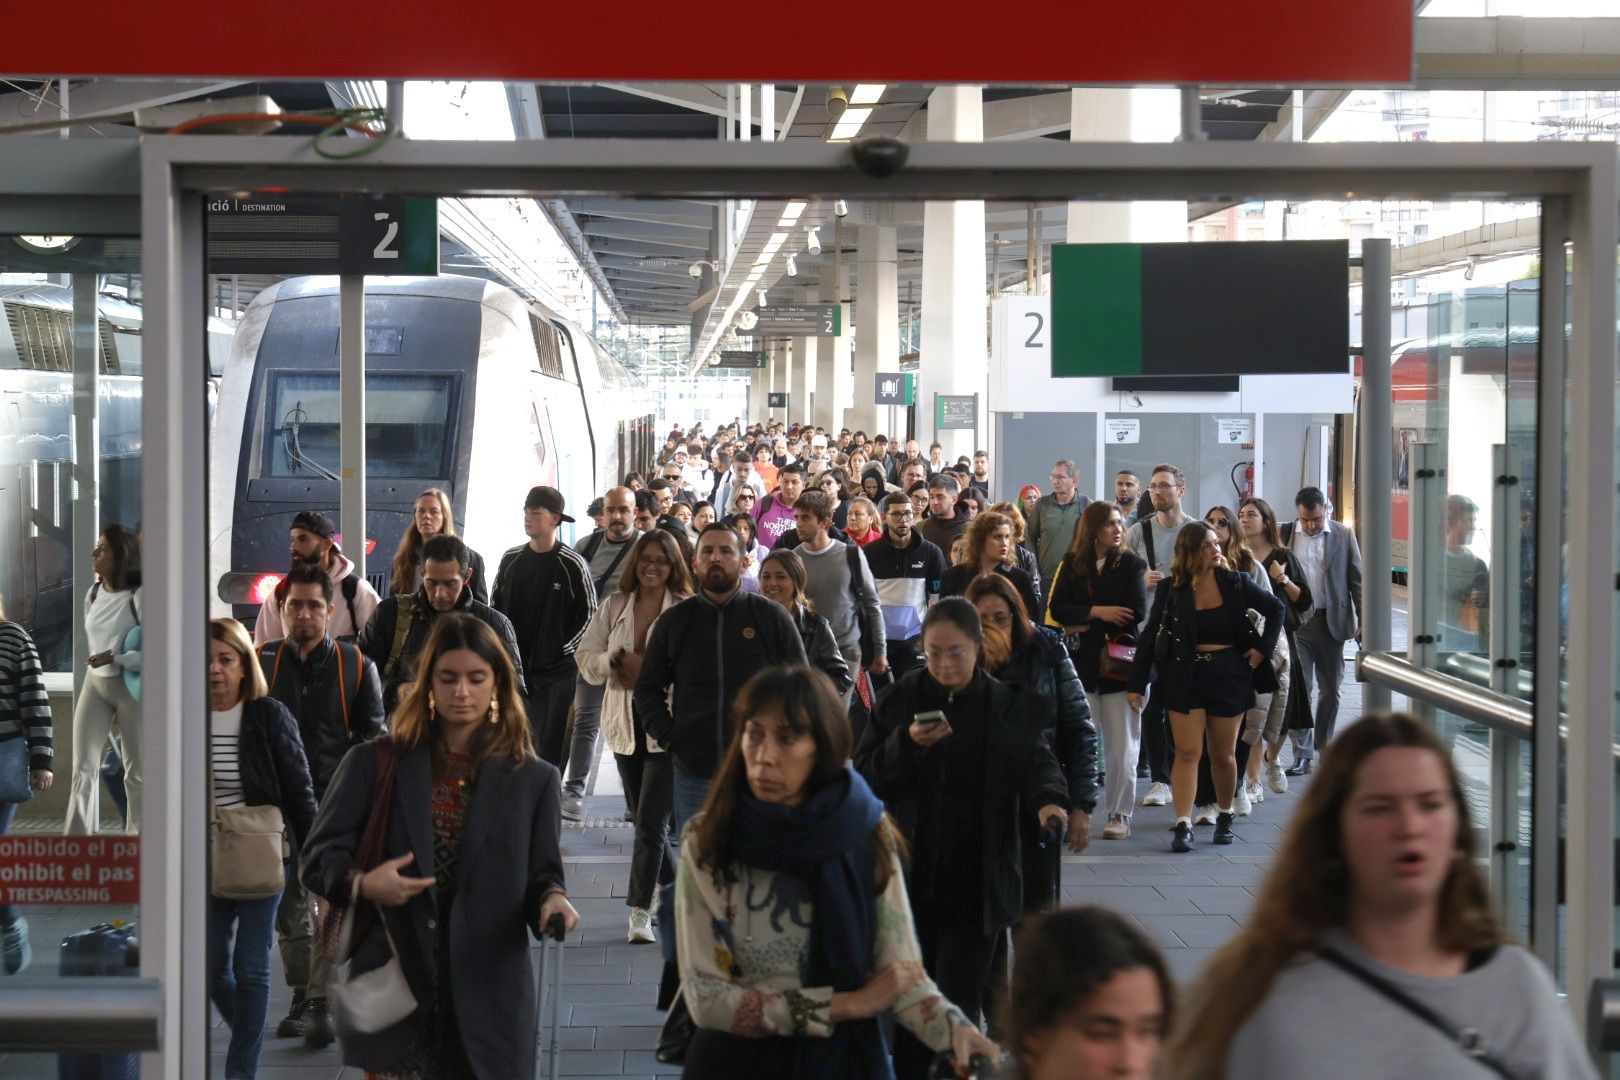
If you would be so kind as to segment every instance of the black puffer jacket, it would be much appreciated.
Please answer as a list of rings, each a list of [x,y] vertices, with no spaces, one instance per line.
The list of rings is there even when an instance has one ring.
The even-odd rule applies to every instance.
[[[1089,813],[1095,808],[1097,797],[1098,748],[1097,735],[1081,683],[1059,635],[1048,628],[1037,627],[1031,640],[994,674],[996,678],[1012,686],[1024,688],[1045,699],[1040,710],[1047,737],[1062,770],[1073,806]]]
[[[430,605],[423,587],[413,593],[391,596],[381,601],[359,636],[357,644],[376,667],[382,678],[384,704],[390,712],[397,704],[401,687],[414,678],[414,662],[426,643],[434,619],[439,613]],[[505,646],[514,664],[519,692],[526,694],[522,661],[512,623],[503,613],[474,599],[471,589],[464,587],[459,594],[454,611],[474,616],[491,627]],[[392,656],[396,630],[402,607],[411,607],[411,622],[397,659]]]
[[[313,648],[307,660],[300,657],[296,644],[286,640],[268,643],[258,652],[261,666],[270,687],[270,693],[294,715],[308,763],[317,798],[322,797],[347,750],[382,733],[386,721],[381,684],[375,664],[353,645],[325,638]]]
[[[308,835],[316,815],[316,805],[310,773],[296,721],[289,710],[276,699],[265,696],[244,703],[238,746],[240,774],[246,805],[274,805],[281,809],[284,821],[296,848],[301,847]]]
[[[712,775],[731,738],[730,706],[737,692],[758,670],[775,664],[807,662],[797,626],[784,608],[771,600],[739,589],[721,605],[702,592],[670,608],[654,622],[633,696],[634,707],[648,734],[673,755],[676,764],[688,775],[705,778]],[[673,686],[673,704],[667,695]]]
[[[828,622],[825,618],[803,607],[799,607],[792,614],[798,630],[809,664],[829,677],[840,694],[847,694],[854,684],[854,679],[842,654]]]

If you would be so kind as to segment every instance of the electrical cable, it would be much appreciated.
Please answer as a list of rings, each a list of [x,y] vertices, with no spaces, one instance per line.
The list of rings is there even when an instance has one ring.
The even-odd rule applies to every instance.
[[[180,135],[211,126],[228,123],[265,122],[318,126],[322,129],[313,136],[310,146],[317,155],[330,160],[351,160],[375,152],[397,135],[397,129],[390,124],[384,111],[374,108],[354,108],[314,113],[223,113],[193,118],[168,130],[168,135]],[[328,149],[326,143],[334,136],[348,130],[367,136],[366,140],[352,152],[339,153]],[[383,125],[380,131],[374,125],[379,123]]]

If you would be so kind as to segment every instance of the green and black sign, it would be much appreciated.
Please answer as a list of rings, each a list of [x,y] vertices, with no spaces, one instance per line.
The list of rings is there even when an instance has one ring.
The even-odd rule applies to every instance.
[[[1349,369],[1349,254],[1347,241],[1254,241],[1225,243],[1069,244],[1054,246],[1052,268],[1052,376],[1093,377],[1314,373],[1346,373]]]
[[[432,276],[440,272],[437,200],[353,193],[298,195],[274,194],[210,198],[205,205],[208,272],[222,274],[330,274]]]
[[[747,368],[751,369],[764,368],[767,364],[768,354],[763,351],[733,350],[721,350],[713,366],[723,368]]]

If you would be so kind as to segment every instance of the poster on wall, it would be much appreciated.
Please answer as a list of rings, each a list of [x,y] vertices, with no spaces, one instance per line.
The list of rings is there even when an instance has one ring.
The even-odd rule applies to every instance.
[[[1217,419],[1218,442],[1223,445],[1240,445],[1252,442],[1253,423],[1251,418],[1239,418],[1237,419]]]
[[[1135,444],[1140,442],[1141,420],[1134,418],[1126,419],[1109,419],[1105,421],[1105,441],[1110,444]]]

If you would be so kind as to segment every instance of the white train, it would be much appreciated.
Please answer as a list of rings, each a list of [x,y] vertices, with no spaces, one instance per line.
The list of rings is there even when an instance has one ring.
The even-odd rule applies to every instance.
[[[491,572],[502,550],[523,542],[522,506],[528,488],[543,483],[559,487],[583,530],[592,527],[582,511],[628,470],[647,471],[655,451],[654,406],[642,384],[580,329],[501,285],[466,277],[375,279],[366,286],[367,578],[386,596],[390,562],[421,490],[434,486],[449,492],[459,533],[486,557]],[[250,621],[287,566],[287,529],[300,510],[319,509],[339,521],[338,287],[335,278],[294,278],[259,293],[243,316],[223,375],[212,437],[211,572],[220,600],[238,617]]]

